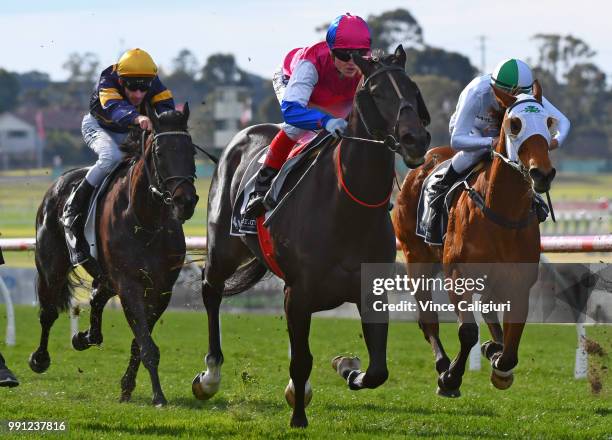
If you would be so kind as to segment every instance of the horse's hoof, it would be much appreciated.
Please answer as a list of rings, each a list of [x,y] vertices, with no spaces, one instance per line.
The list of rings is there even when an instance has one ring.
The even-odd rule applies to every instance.
[[[457,398],[461,396],[460,390],[458,389],[452,390],[448,390],[444,389],[439,386],[438,385],[436,392],[436,394],[443,397],[452,398]]]
[[[192,382],[192,391],[195,397],[200,400],[207,400],[214,396],[218,392],[220,385],[220,380],[212,380],[211,376],[204,373],[198,373],[194,378]]]
[[[10,369],[6,368],[0,368],[0,387],[7,387],[11,388],[15,387],[19,385],[19,381],[11,371]]]
[[[288,404],[291,408],[295,408],[295,390],[294,385],[291,378],[288,384],[285,389],[285,397]],[[305,386],[304,407],[307,407],[312,399],[313,392],[309,380],[307,380]]]
[[[361,366],[360,358],[356,357],[351,357],[337,356],[332,359],[332,368],[345,379],[347,378],[350,371],[356,370],[360,370]]]
[[[166,399],[162,394],[162,396],[154,398],[153,398],[152,402],[153,406],[157,408],[161,408],[167,405],[167,403],[168,403]]]
[[[488,340],[481,345],[481,351],[482,355],[486,357],[487,359],[491,360],[491,359],[495,353],[502,352],[503,350],[503,345],[491,340]]]
[[[497,374],[500,373],[495,371],[497,370],[492,370],[490,379],[492,384],[499,390],[505,390],[509,388],[513,383],[514,376],[511,370],[509,374],[501,372],[503,375]]]
[[[306,428],[308,425],[308,421],[306,416],[305,415],[300,417],[294,416],[293,415],[291,419],[290,426],[293,428]]]
[[[79,351],[83,351],[91,347],[91,345],[88,340],[87,333],[88,332],[79,332],[72,336],[72,345],[75,350]]]
[[[126,403],[130,401],[131,399],[131,392],[122,392],[122,393],[119,400],[120,403]]]
[[[30,355],[29,362],[28,362],[31,369],[35,372],[39,374],[45,372],[49,368],[50,364],[50,358],[48,354],[42,354],[38,352],[35,352]]]

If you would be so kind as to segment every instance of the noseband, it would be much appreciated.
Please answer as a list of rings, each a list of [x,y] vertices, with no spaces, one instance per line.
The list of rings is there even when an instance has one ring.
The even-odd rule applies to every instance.
[[[152,145],[152,152],[154,173],[153,174],[155,180],[154,183],[145,156],[146,131],[143,131],[141,138],[141,152],[143,159],[144,167],[149,185],[149,189],[153,196],[159,199],[166,205],[172,205],[174,195],[178,188],[184,183],[188,183],[195,188],[194,182],[196,177],[195,175],[183,175],[164,177],[159,171],[158,160],[158,156],[156,152],[157,142],[160,137],[165,136],[186,136],[190,138],[189,132],[183,131],[171,131],[153,134]],[[174,187],[170,190],[166,187],[169,181],[176,181]]]

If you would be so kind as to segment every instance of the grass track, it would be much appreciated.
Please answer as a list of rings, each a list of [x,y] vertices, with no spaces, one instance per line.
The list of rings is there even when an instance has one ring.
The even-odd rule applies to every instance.
[[[223,315],[224,368],[221,392],[208,402],[199,402],[191,396],[190,381],[201,368],[206,342],[205,316],[195,312],[167,312],[153,334],[161,350],[160,376],[170,406],[156,410],[149,405],[151,394],[148,374],[141,368],[132,403],[118,404],[120,378],[127,364],[131,335],[121,311],[106,309],[103,348],[78,353],[69,347],[69,319],[62,314],[53,329],[50,345],[52,364],[48,372],[40,376],[31,372],[26,363],[28,355],[36,347],[39,331],[35,308],[17,307],[17,346],[0,348],[22,383],[17,389],[0,389],[0,419],[41,420],[66,420],[69,425],[68,434],[59,438],[141,438],[146,435],[162,438],[260,437],[269,438],[337,438],[343,436],[354,438],[522,438],[612,438],[612,403],[606,387],[600,396],[591,395],[587,381],[575,381],[572,377],[576,332],[573,326],[530,325],[526,329],[513,388],[507,391],[497,391],[489,384],[489,368],[485,364],[481,372],[466,372],[461,399],[443,399],[434,394],[436,379],[430,351],[415,323],[391,323],[389,346],[390,380],[378,390],[350,391],[330,368],[330,358],[341,353],[356,353],[366,362],[366,353],[358,321],[320,318],[313,321],[310,340],[314,359],[312,378],[314,397],[308,411],[310,425],[306,432],[288,429],[290,411],[282,396],[288,377],[286,322],[278,316]],[[603,344],[609,353],[612,346],[612,327],[589,327],[588,334]],[[455,325],[442,325],[442,334],[450,354],[458,348]],[[82,313],[81,329],[87,324],[88,310]],[[6,322],[0,317],[0,329]]]

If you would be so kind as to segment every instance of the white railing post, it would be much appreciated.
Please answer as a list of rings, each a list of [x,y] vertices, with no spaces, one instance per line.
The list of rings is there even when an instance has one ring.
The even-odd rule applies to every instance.
[[[577,323],[576,325],[578,340],[578,346],[576,350],[574,376],[575,379],[582,379],[587,377],[588,365],[588,358],[585,345],[586,341],[586,331],[585,327],[583,323]]]
[[[16,337],[15,318],[14,309],[10,293],[3,280],[0,275],[0,292],[4,299],[6,305],[7,315],[7,323],[5,341],[7,346],[14,346],[16,342]]]

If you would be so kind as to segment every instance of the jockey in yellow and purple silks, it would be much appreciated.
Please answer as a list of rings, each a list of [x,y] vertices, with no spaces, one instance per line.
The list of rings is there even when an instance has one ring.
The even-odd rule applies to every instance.
[[[175,109],[172,93],[163,85],[157,75],[157,66],[149,54],[142,49],[136,48],[127,51],[120,57],[119,61],[103,70],[90,99],[90,111],[84,116],[81,127],[84,141],[98,156],[96,163],[90,168],[82,181],[72,192],[64,207],[62,221],[70,251],[71,260],[74,265],[83,264],[89,257],[89,248],[83,236],[83,228],[90,197],[94,191],[122,159],[123,155],[119,148],[127,136],[130,125],[138,125],[144,130],[152,130],[152,123],[144,110],[147,102],[159,113]]]
[[[336,18],[327,29],[326,41],[307,47],[294,49],[288,53],[273,78],[274,89],[280,103],[284,122],[281,126],[281,130],[272,141],[263,165],[256,178],[255,187],[247,205],[245,218],[252,219],[264,213],[263,199],[277,173],[286,160],[291,150],[302,136],[310,132],[324,129],[336,136],[336,131],[341,133],[346,129],[347,123],[346,118],[351,109],[356,90],[361,78],[361,73],[351,58],[351,53],[356,52],[363,56],[369,55],[371,46],[370,32],[367,23],[361,18],[347,13]]]

